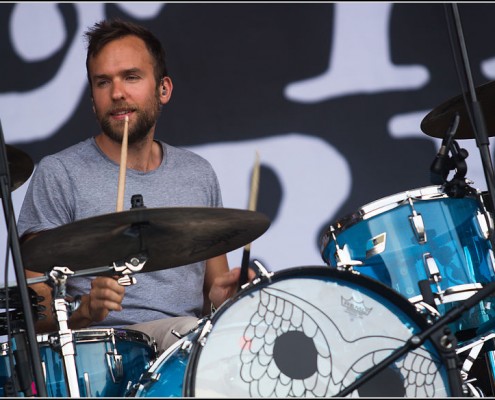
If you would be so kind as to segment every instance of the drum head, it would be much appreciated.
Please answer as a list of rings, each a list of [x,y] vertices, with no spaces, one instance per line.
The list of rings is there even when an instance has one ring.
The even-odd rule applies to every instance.
[[[271,278],[246,288],[218,309],[213,316],[211,331],[194,344],[186,371],[184,394],[189,397],[321,397],[336,396],[369,369],[403,346],[412,335],[422,332],[427,326],[424,318],[409,301],[379,282],[354,273],[323,267],[299,267],[280,271]],[[448,397],[450,392],[446,369],[434,343],[428,340],[420,347],[410,351],[353,392],[352,397]]]

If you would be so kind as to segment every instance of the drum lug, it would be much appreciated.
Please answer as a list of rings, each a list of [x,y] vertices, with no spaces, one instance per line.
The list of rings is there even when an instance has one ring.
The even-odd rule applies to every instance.
[[[263,265],[259,260],[255,260],[253,261],[256,266],[258,270],[258,272],[256,274],[256,279],[258,279],[256,282],[259,282],[259,280],[262,277],[269,279],[270,283],[271,282],[271,278],[274,274],[274,272],[269,272]],[[253,280],[253,284],[255,281],[256,280]]]
[[[336,259],[336,264],[337,268],[346,269],[352,269],[352,266],[358,266],[364,264],[360,261],[356,260],[352,260],[350,254],[347,243],[341,249],[336,239],[335,230],[333,226],[332,225],[326,233],[327,237],[324,241],[328,245],[330,235],[335,244],[336,251],[334,255],[335,261]],[[328,264],[330,264],[329,260],[326,260]]]
[[[43,375],[43,376],[46,383],[47,378],[46,363],[43,359],[43,361],[41,363]]]
[[[346,269],[346,267],[360,266],[364,263],[358,260],[352,260],[349,251],[347,243],[343,248],[340,248],[336,243],[336,249],[335,258],[337,262],[337,267]]]
[[[198,343],[200,343],[203,347],[206,343],[206,336],[210,333],[212,328],[212,324],[211,320],[207,320],[198,338]]]
[[[476,217],[477,217],[478,224],[480,229],[480,231],[484,239],[489,239],[490,235],[490,229],[493,229],[491,222],[490,225],[489,229],[489,225],[490,217],[479,212],[478,212]]]
[[[482,211],[477,213],[477,217],[478,221],[481,231],[486,239],[490,239],[490,234],[495,228],[494,226],[493,213],[488,211],[485,205],[482,194],[481,192],[477,192],[478,196],[480,207]]]
[[[153,373],[150,377],[149,379],[153,382],[158,382],[160,380],[161,374],[162,373]]]
[[[371,257],[381,253],[385,251],[386,246],[387,236],[386,232],[384,232],[368,240],[367,245],[366,253],[366,257],[367,259]]]
[[[349,246],[346,244],[344,244],[344,248],[341,249],[339,245],[335,236],[335,230],[332,225],[328,234],[331,235],[333,240],[335,244],[335,261],[337,261],[337,267],[351,267],[351,270],[354,265],[363,265],[362,261],[354,260],[351,258],[351,254],[349,252]]]
[[[93,397],[91,389],[89,374],[86,372],[84,372],[83,376],[86,393],[86,397]]]
[[[106,356],[107,363],[113,382],[116,383],[120,382],[123,376],[123,362],[122,355],[116,353],[108,352],[107,351]]]
[[[412,210],[412,215],[409,216],[409,219],[416,238],[420,244],[426,243],[427,239],[423,219],[420,213],[419,215],[414,208],[411,198],[408,198],[409,203]]]
[[[423,254],[423,256],[424,264],[429,274],[429,278],[435,280],[433,281],[437,282],[442,279],[441,278],[439,269],[434,259],[429,252]]]
[[[439,283],[442,279],[440,272],[435,260],[429,252],[423,254],[423,261],[428,278],[430,281],[434,282],[437,287],[437,293],[440,297],[440,302],[442,302],[443,294],[442,290]]]
[[[149,344],[152,354],[157,354],[158,352],[158,345],[155,339],[153,337],[151,340],[151,344]]]

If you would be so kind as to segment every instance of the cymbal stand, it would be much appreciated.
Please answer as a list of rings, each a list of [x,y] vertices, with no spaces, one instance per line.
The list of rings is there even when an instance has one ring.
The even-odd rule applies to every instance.
[[[474,382],[478,381],[482,385],[482,380],[488,378],[486,389],[493,393],[494,391],[495,366],[493,357],[495,340],[495,333],[491,333],[476,337],[476,340],[462,346],[457,349],[457,354],[468,353],[463,364],[461,373],[466,382]],[[486,364],[485,367],[488,368],[488,374],[483,376],[477,375],[475,370],[471,379],[469,374],[480,353]]]
[[[127,275],[122,282],[118,282],[125,287],[125,281],[130,281],[136,284],[136,279],[131,275],[136,272],[140,272],[148,258],[143,254],[138,254],[140,255],[132,256],[125,260],[114,262],[112,266],[104,266],[84,269],[80,271],[71,272],[72,277],[90,276],[103,275],[101,276],[118,275]],[[26,283],[29,285],[40,283],[45,283],[51,279],[51,272],[38,277],[28,278]],[[15,285],[9,285],[9,288],[13,288],[18,287]]]
[[[68,326],[69,312],[75,310],[77,306],[67,301],[66,283],[68,276],[75,276],[76,274],[67,267],[60,267],[56,266],[50,272],[47,277],[40,277],[30,281],[30,284],[48,281],[53,289],[53,309],[59,328],[56,347],[60,348],[62,356],[67,388],[70,397],[80,397],[77,369],[75,359],[76,352],[73,340],[72,330]],[[113,267],[102,267],[84,271],[78,275],[90,275],[100,272],[106,272],[113,271],[122,277],[118,279],[118,283],[123,286],[131,285],[136,283],[136,279],[131,275],[136,272],[139,272],[147,261],[147,257],[143,253],[129,258],[129,261],[125,260],[113,263]]]
[[[59,328],[58,338],[61,351],[67,387],[70,397],[80,397],[78,377],[75,360],[75,349],[72,332],[68,327],[69,309],[69,303],[65,300],[66,294],[66,283],[68,275],[73,275],[73,271],[66,267],[54,267],[50,273],[51,282],[53,289],[53,303],[54,311]]]
[[[144,265],[147,261],[147,257],[145,253],[141,253],[137,255],[130,257],[127,259],[118,261],[113,263],[113,268],[117,274],[122,276],[118,279],[118,283],[122,286],[127,286],[131,285],[136,284],[137,280],[132,274],[136,273],[141,271]]]
[[[491,282],[459,305],[453,308],[429,327],[417,334],[412,335],[407,341],[405,345],[393,351],[390,355],[368,370],[364,373],[350,385],[340,392],[336,397],[344,397],[350,394],[381,371],[404,355],[410,351],[419,347],[429,338],[437,344],[439,350],[445,357],[446,364],[450,387],[452,397],[463,397],[463,388],[461,371],[459,369],[460,360],[456,351],[457,340],[448,327],[447,324],[459,318],[461,314],[495,292],[495,282]]]
[[[357,389],[363,384],[378,374],[378,373],[409,352],[421,346],[428,337],[438,344],[441,351],[445,356],[445,358],[451,393],[452,397],[458,397],[463,396],[462,381],[458,366],[458,358],[455,352],[456,338],[448,329],[440,332],[440,328],[444,328],[444,323],[437,324],[424,331],[419,334],[411,336],[404,346],[397,349],[390,355],[380,362],[368,370],[350,385],[338,393],[336,397],[345,397]]]
[[[495,333],[491,333],[478,339],[474,342],[468,344],[458,348],[457,350],[457,354],[463,353],[469,350],[468,355],[463,363],[461,373],[464,379],[468,379],[470,370],[473,366],[474,362],[480,353],[486,342],[495,340]]]
[[[490,152],[490,145],[481,106],[477,99],[476,91],[474,86],[461,24],[458,8],[456,3],[445,4],[445,9],[449,31],[453,43],[454,41],[450,27],[450,23],[454,24],[458,48],[460,52],[463,65],[463,78],[459,72],[459,78],[462,88],[466,80],[471,102],[469,103],[465,97],[465,104],[468,115],[472,116],[471,123],[475,136],[477,146],[478,146],[484,171],[492,209],[495,210],[495,189],[494,172]],[[491,228],[490,237],[491,245],[495,248],[494,230]],[[456,53],[452,43],[452,47],[455,61],[457,61],[455,57]],[[448,12],[450,7],[451,14]]]
[[[0,125],[0,188],[3,207],[6,223],[9,242],[12,252],[13,263],[17,282],[19,286],[21,298],[25,319],[25,323],[29,353],[31,359],[34,376],[34,380],[36,387],[36,394],[42,397],[46,397],[46,386],[43,373],[41,361],[34,324],[34,317],[32,312],[31,305],[21,254],[17,228],[10,190],[11,186],[6,149],[1,122]]]

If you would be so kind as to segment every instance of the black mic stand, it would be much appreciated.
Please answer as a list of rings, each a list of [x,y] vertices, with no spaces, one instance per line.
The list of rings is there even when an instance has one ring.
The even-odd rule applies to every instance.
[[[449,155],[452,145],[453,139],[457,131],[460,120],[459,112],[458,114],[457,112],[450,126],[445,135],[438,153],[430,166],[430,179],[432,184],[439,185],[443,185],[447,180],[449,174],[452,169],[451,162]]]
[[[456,350],[457,340],[448,327],[447,324],[459,318],[464,312],[495,292],[495,282],[491,282],[459,305],[451,309],[447,313],[428,328],[418,334],[411,336],[404,346],[398,348],[383,360],[368,370],[355,381],[339,393],[336,397],[344,397],[350,394],[381,371],[398,359],[410,351],[419,347],[429,338],[437,345],[440,352],[444,355],[449,379],[449,383],[452,397],[463,397],[464,393],[462,383],[462,378],[459,366],[460,362]]]
[[[495,188],[494,175],[489,146],[489,140],[487,135],[485,122],[480,104],[477,99],[476,92],[474,87],[466,48],[459,14],[457,4],[445,4],[446,15],[450,34],[452,34],[450,28],[451,19],[453,19],[457,38],[457,43],[462,57],[464,77],[468,84],[468,88],[470,96],[471,103],[466,102],[467,111],[472,110],[468,115],[473,115],[472,125],[477,145],[480,151],[481,159],[485,175],[490,200],[491,209],[495,211]],[[490,228],[490,240],[493,249],[495,247],[494,230]],[[452,15],[449,14],[449,8],[451,9]]]
[[[31,306],[31,302],[26,281],[21,255],[17,228],[10,190],[10,176],[6,149],[1,122],[0,123],[0,186],[3,208],[5,216],[7,230],[16,278],[20,293],[22,306],[24,311],[27,339],[30,352],[36,388],[36,395],[43,397],[47,396],[45,383],[41,363],[41,359],[34,324],[34,319]]]
[[[447,194],[451,197],[457,198],[461,198],[465,196],[468,191],[469,187],[466,181],[465,176],[467,172],[467,165],[465,160],[468,156],[468,152],[464,149],[459,146],[458,142],[454,140],[452,150],[451,150],[453,155],[450,159],[452,165],[452,169],[456,169],[456,173],[453,178],[449,181],[445,183],[445,189]]]
[[[465,196],[470,189],[465,178],[467,171],[467,163],[465,161],[469,154],[466,150],[460,147],[457,141],[453,139],[456,133],[459,124],[460,118],[457,112],[442,142],[439,152],[432,163],[430,168],[431,180],[433,184],[443,185],[448,196],[456,198],[461,198]],[[450,171],[456,171],[454,176],[449,182],[447,179]],[[452,152],[452,156],[448,155]]]

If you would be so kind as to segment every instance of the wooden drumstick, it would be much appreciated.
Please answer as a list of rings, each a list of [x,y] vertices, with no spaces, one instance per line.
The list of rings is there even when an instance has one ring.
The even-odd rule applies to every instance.
[[[126,114],[125,119],[124,131],[122,140],[121,153],[120,165],[118,187],[118,191],[117,204],[116,211],[119,212],[123,210],[124,196],[125,189],[126,171],[127,156],[128,138],[128,123],[129,119]]]
[[[260,170],[259,155],[256,151],[256,158],[251,180],[251,185],[249,202],[248,209],[251,211],[256,211],[257,200],[258,196]],[[248,273],[250,254],[251,243],[249,243],[244,246],[239,282],[238,289],[240,290],[243,285],[248,281]]]
[[[253,168],[253,172],[251,182],[250,195],[248,207],[248,210],[252,211],[256,211],[258,193],[259,185],[259,168],[260,170],[259,155],[257,151],[256,153],[255,164]],[[244,246],[244,250],[250,251],[251,242]]]

